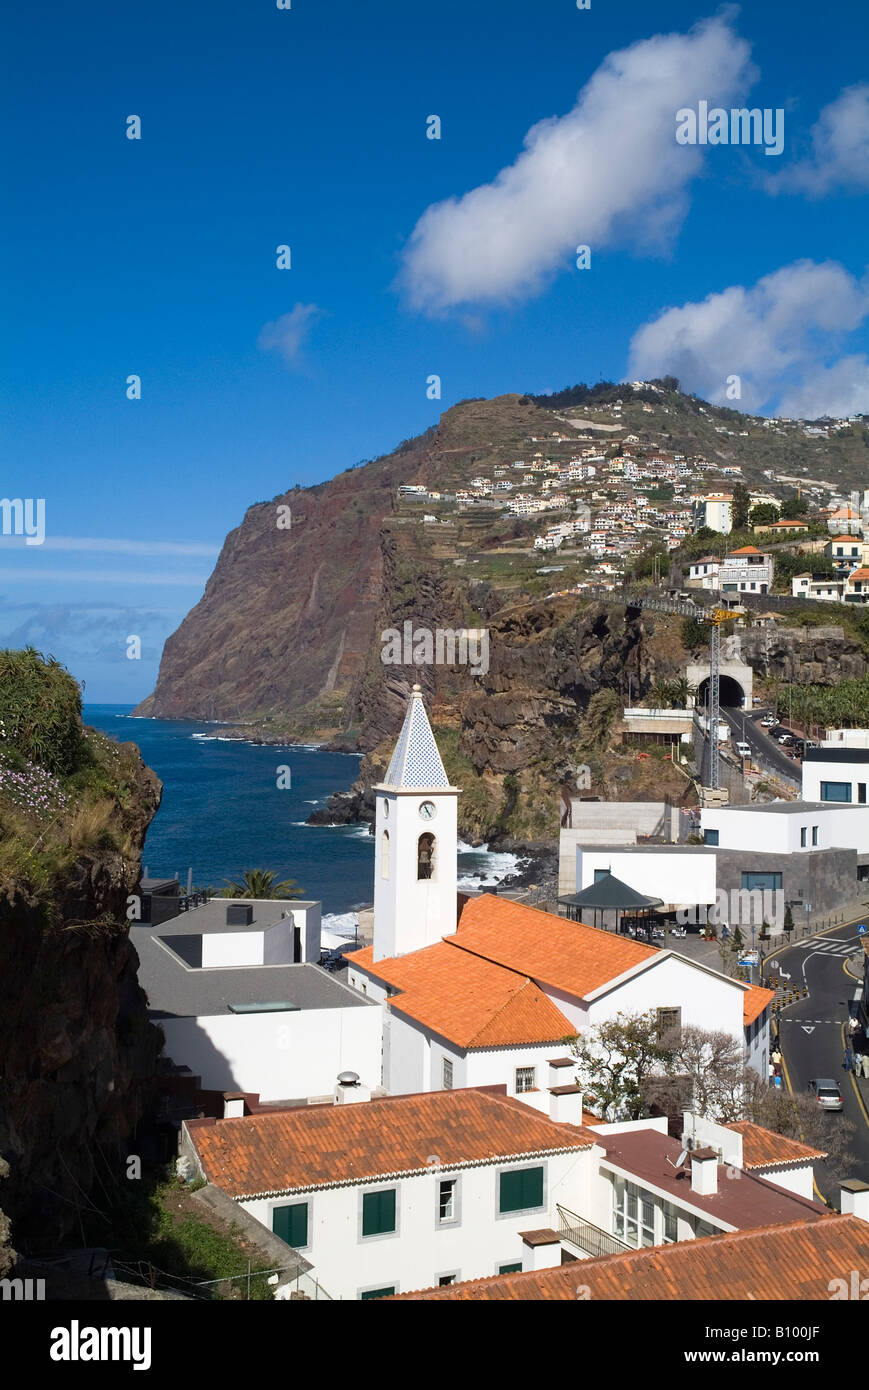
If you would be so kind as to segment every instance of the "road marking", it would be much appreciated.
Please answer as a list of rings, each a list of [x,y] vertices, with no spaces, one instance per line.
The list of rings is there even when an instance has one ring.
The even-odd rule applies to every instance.
[[[810,1034],[814,1032],[814,1025],[812,1026],[801,1025],[802,1027],[802,1031],[807,1034]]]

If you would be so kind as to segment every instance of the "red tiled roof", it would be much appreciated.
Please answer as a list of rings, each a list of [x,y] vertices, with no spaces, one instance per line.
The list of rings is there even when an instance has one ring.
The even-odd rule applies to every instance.
[[[852,1272],[869,1268],[869,1224],[853,1216],[833,1216],[821,1222],[803,1221],[704,1238],[576,1262],[547,1270],[492,1277],[393,1297],[389,1300],[543,1301],[588,1299],[596,1301],[732,1301],[755,1300],[829,1301],[837,1279],[842,1280],[845,1298],[852,1288]]]
[[[390,1007],[464,1048],[475,1048],[557,1042],[577,1032],[553,1002],[525,975],[466,952],[454,950],[444,941],[405,956],[374,961],[372,947],[353,953],[350,963],[401,991],[390,999]]]
[[[751,985],[743,996],[743,1022],[745,1027],[755,1021],[775,998],[775,991],[757,986]]]
[[[728,1123],[726,1128],[743,1136],[743,1168],[747,1170],[759,1169],[789,1163],[805,1163],[826,1158],[827,1154],[794,1139],[774,1132],[748,1121]]]
[[[752,545],[747,545],[736,549],[729,553],[734,556],[740,555],[759,554],[763,553],[758,548]]]
[[[358,1181],[428,1170],[435,1155],[441,1169],[549,1152],[590,1149],[596,1137],[581,1127],[551,1120],[520,1101],[479,1089],[459,1090],[375,1099],[351,1104],[304,1107],[220,1121],[187,1121],[187,1128],[208,1180],[236,1199]]]
[[[633,968],[647,963],[661,955],[657,948],[585,924],[569,922],[552,914],[489,894],[484,894],[465,903],[460,917],[457,932],[444,939],[451,949],[459,948],[500,964],[536,980],[582,998]]]
[[[690,1177],[679,1176],[676,1166],[683,1145],[679,1141],[659,1132],[646,1130],[602,1134],[598,1131],[598,1143],[605,1148],[607,1160],[645,1185],[650,1185],[669,1195],[675,1202],[701,1210],[722,1225],[745,1229],[797,1220],[825,1220],[829,1211],[821,1204],[784,1189],[760,1176],[740,1170],[740,1180],[734,1180],[726,1164],[719,1164],[717,1172],[717,1192],[706,1195],[692,1191]]]
[[[856,580],[863,581],[869,579],[869,569],[862,567],[855,570],[848,576],[846,583],[851,583]]]
[[[828,543],[830,546],[847,543],[862,544],[862,538],[848,535],[840,535],[832,538]]]

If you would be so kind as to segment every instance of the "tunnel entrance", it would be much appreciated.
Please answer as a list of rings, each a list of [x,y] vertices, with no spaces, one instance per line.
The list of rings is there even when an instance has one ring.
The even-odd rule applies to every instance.
[[[722,673],[719,678],[719,703],[722,708],[743,708],[745,703],[745,691],[739,682],[732,677]],[[706,708],[709,698],[710,677],[706,677],[698,684],[697,704],[702,709]]]

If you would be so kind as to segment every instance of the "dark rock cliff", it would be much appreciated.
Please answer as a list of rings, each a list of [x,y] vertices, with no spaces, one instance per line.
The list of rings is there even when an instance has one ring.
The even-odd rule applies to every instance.
[[[71,854],[49,891],[28,881],[26,872],[7,873],[0,884],[0,1166],[8,1164],[8,1175],[0,1187],[0,1202],[12,1226],[11,1240],[18,1252],[40,1252],[79,1238],[77,1216],[93,1202],[99,1207],[101,1186],[125,1173],[125,1154],[135,1151],[135,1130],[149,1097],[162,1035],[148,1022],[145,996],[137,981],[138,957],[129,940],[125,901],[137,886],[144,833],[160,802],[161,785],[132,745],[115,746],[91,732],[87,739],[100,758],[100,814],[111,805],[110,829],[89,828],[83,804],[68,806],[65,826],[51,828]]]

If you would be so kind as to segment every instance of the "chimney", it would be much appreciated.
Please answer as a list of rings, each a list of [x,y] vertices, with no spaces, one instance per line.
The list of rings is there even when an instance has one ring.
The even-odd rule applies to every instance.
[[[223,1092],[223,1119],[243,1117],[245,1113],[245,1101],[243,1093],[239,1092]]]
[[[547,1228],[520,1233],[523,1244],[522,1253],[522,1272],[536,1271],[561,1266],[561,1252],[560,1236],[552,1229]]]
[[[864,1221],[869,1221],[869,1184],[861,1180],[848,1180],[841,1183],[840,1192],[840,1208],[843,1215],[853,1215]]]
[[[548,1087],[556,1087],[570,1083],[574,1080],[574,1075],[577,1062],[577,1058],[572,1056],[564,1056],[548,1060]]]
[[[712,1147],[694,1149],[690,1154],[691,1170],[691,1186],[694,1193],[705,1196],[716,1195],[718,1190],[718,1154]]]
[[[550,1100],[549,1113],[552,1120],[580,1125],[582,1121],[582,1104],[583,1094],[581,1088],[575,1084],[550,1087],[549,1092]]]

